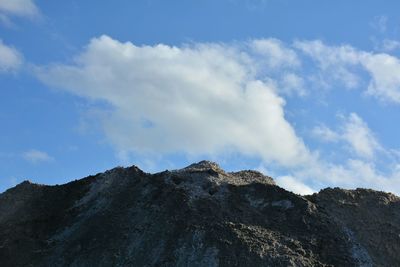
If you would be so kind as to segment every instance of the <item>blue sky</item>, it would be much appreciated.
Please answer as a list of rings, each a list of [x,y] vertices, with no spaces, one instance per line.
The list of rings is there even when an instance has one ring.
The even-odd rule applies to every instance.
[[[274,177],[281,186],[302,194],[310,193],[328,186],[338,186],[346,188],[366,187],[400,194],[400,130],[398,126],[400,105],[400,4],[396,1],[301,1],[277,0],[163,1],[159,0],[133,1],[66,1],[0,0],[0,175],[0,192],[26,179],[45,184],[60,184],[120,165],[136,165],[148,172],[179,168],[202,159],[217,161],[225,170],[256,169]]]

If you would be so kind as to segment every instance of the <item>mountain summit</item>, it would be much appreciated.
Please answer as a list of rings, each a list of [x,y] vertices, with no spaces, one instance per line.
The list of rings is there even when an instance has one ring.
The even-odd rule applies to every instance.
[[[348,190],[328,188],[309,196],[300,196],[278,187],[273,179],[255,171],[225,172],[214,162],[202,161],[182,169],[151,174],[146,173],[134,166],[127,168],[118,167],[111,170],[62,185],[52,186],[38,185],[26,181],[0,195],[0,266],[11,266],[400,266],[400,199],[395,195],[366,189]]]

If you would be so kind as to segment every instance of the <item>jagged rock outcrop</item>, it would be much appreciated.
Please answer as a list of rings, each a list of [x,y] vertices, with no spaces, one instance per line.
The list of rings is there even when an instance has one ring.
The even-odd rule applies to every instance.
[[[225,172],[215,163],[203,161],[182,169],[154,174],[145,173],[136,167],[124,168],[119,167],[106,172],[58,186],[46,186],[24,182],[0,195],[0,266],[7,266],[400,266],[400,199],[392,194],[361,189],[354,190],[326,189],[317,194],[303,197],[287,191],[275,185],[273,179],[255,171]]]

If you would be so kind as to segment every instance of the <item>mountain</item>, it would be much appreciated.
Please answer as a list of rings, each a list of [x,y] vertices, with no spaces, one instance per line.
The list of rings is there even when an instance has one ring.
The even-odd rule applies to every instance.
[[[52,186],[38,185],[26,181],[0,194],[0,266],[207,266],[400,266],[400,198],[392,194],[363,189],[351,190],[329,188],[309,196],[300,196],[278,187],[271,178],[255,171],[225,172],[215,163],[203,161],[182,169],[152,174],[145,173],[135,166],[124,168],[120,167],[62,185]]]

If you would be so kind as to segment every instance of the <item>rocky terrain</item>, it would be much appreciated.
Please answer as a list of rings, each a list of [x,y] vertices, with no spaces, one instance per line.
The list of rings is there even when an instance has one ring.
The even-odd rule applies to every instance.
[[[152,174],[145,173],[136,167],[118,168],[63,185],[51,186],[33,184],[26,181],[0,195],[0,266],[256,266],[400,266],[400,199],[392,194],[363,189],[352,190],[326,189],[310,196],[299,196],[277,186],[271,178],[254,171],[227,173],[214,163],[203,161],[183,169]]]

